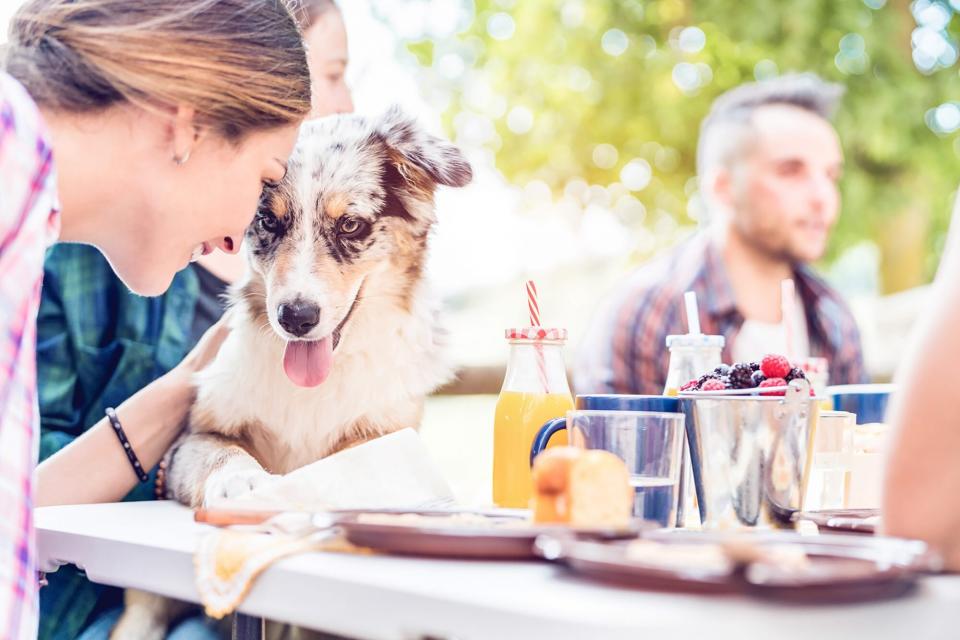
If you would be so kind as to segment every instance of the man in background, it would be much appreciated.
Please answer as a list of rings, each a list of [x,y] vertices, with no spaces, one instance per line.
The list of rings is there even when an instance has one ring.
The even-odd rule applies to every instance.
[[[843,162],[838,136],[830,121],[843,88],[826,82],[812,74],[798,74],[742,85],[718,97],[702,124],[697,152],[698,180],[710,224],[685,243],[638,270],[610,299],[595,319],[579,353],[574,383],[578,393],[663,393],[669,360],[665,336],[687,332],[682,294],[689,289],[697,293],[702,332],[726,337],[724,362],[759,360],[766,352],[827,358],[830,384],[866,382],[859,332],[853,316],[838,294],[808,266],[823,256],[841,204],[838,188]],[[785,319],[781,313],[781,281],[793,278],[797,294],[792,317]]]

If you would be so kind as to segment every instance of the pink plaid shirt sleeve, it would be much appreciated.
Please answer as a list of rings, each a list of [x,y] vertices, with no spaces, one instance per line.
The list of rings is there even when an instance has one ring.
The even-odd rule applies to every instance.
[[[33,473],[38,451],[39,419],[36,391],[36,322],[45,249],[57,238],[59,219],[57,212],[52,156],[37,109],[22,87],[7,75],[0,73],[0,515],[0,638],[17,640],[35,637],[37,620],[37,568],[32,516],[33,500]]]

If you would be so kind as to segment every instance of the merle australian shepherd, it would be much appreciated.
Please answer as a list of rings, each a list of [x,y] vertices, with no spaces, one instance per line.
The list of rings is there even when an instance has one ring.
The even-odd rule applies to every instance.
[[[194,508],[245,493],[272,475],[284,474],[352,445],[405,427],[418,426],[426,396],[451,377],[451,368],[443,357],[436,308],[423,278],[429,235],[435,222],[434,193],[439,185],[460,187],[472,180],[471,168],[457,147],[425,133],[415,122],[395,108],[376,120],[348,114],[305,123],[281,184],[265,189],[255,220],[246,232],[247,277],[231,289],[230,333],[213,363],[197,377],[197,398],[189,418],[189,433],[168,453],[168,495]],[[114,637],[163,637],[164,607],[154,597],[129,595],[128,601],[141,615],[125,615]]]
[[[174,498],[194,507],[245,492],[270,474],[284,474],[358,442],[418,424],[425,397],[451,375],[440,349],[435,307],[423,279],[429,234],[435,219],[433,196],[438,185],[463,186],[471,179],[471,169],[457,148],[425,133],[395,108],[375,122],[359,116],[339,116],[305,124],[282,183],[265,191],[259,211],[244,240],[250,265],[248,279],[233,289],[232,330],[213,364],[198,377],[198,396],[190,417],[191,434],[174,449],[167,479]]]

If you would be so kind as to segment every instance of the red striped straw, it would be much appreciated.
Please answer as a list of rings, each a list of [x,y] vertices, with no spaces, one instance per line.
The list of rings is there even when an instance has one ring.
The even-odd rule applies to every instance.
[[[538,293],[534,281],[528,280],[526,284],[530,322],[531,326],[537,327],[541,327],[540,312],[538,300]],[[542,342],[538,341],[534,344],[537,361],[538,371],[542,387],[544,393],[549,393],[549,386],[544,352]]]
[[[538,293],[534,281],[531,280],[526,283],[530,321],[531,326],[537,327],[541,326],[540,315],[540,311],[538,301]]]

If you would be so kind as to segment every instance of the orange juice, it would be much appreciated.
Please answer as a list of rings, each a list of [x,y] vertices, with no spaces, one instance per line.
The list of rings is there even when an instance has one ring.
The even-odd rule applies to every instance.
[[[496,406],[494,434],[493,498],[498,507],[527,508],[532,494],[532,481],[529,458],[534,438],[539,429],[549,420],[566,416],[566,412],[575,408],[571,393],[543,393],[503,391]],[[562,430],[551,439],[550,446],[567,445],[567,434]]]

